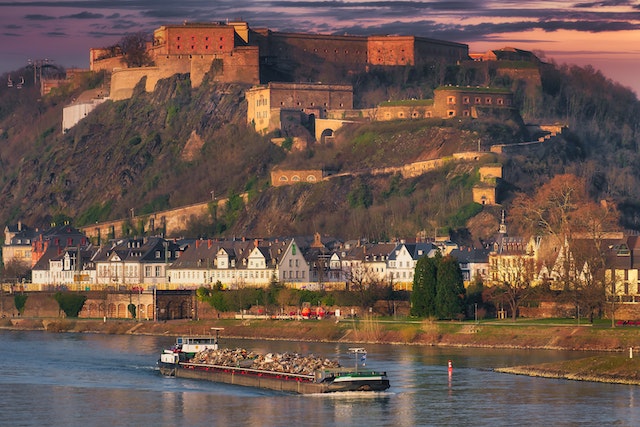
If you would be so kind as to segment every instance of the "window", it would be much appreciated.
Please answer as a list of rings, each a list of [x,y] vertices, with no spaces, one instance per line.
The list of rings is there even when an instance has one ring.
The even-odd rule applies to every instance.
[[[155,277],[160,277],[161,275],[161,266],[155,266]]]
[[[468,96],[464,96],[466,97],[463,97],[463,104],[469,104],[470,102],[470,98]]]
[[[447,104],[455,104],[455,97],[453,96],[449,96],[447,99]]]
[[[488,104],[492,104],[492,98],[490,97],[486,97],[485,99],[485,103]]]
[[[496,102],[499,105],[503,105],[504,103],[503,99],[502,98],[498,98]]]

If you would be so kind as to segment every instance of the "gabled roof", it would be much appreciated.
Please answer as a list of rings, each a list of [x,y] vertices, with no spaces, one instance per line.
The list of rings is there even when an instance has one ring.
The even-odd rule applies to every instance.
[[[264,258],[267,266],[273,266],[275,260],[275,265],[279,265],[289,246],[295,239],[275,239],[273,240],[232,240],[218,241],[204,240],[189,246],[175,262],[170,267],[170,269],[182,269],[215,268],[217,258],[219,251],[223,251],[229,256],[229,260],[234,262],[234,269],[242,269],[248,267],[248,259],[256,248]]]
[[[490,250],[482,248],[483,249],[472,248],[466,247],[468,248],[453,249],[450,253],[451,256],[455,258],[461,263],[488,263],[488,258]]]
[[[407,251],[413,260],[417,260],[423,256],[432,256],[433,253],[439,249],[432,243],[400,243],[395,247],[389,255],[389,260],[393,261],[397,260],[397,255],[402,248],[404,247]]]
[[[96,262],[108,262],[116,254],[123,262],[160,262],[164,264],[165,260],[172,261],[176,259],[171,255],[180,250],[178,244],[172,241],[164,239],[160,237],[148,237],[143,239],[137,238],[130,238],[113,241],[107,246],[102,247],[95,255],[93,261]],[[165,259],[165,242],[170,254]],[[160,258],[155,257],[158,250],[161,254]]]
[[[66,254],[70,254],[70,256],[76,257],[78,253],[78,247],[68,247],[62,250],[56,247],[48,247],[44,253],[33,267],[32,270],[50,270],[50,261],[63,260]],[[98,249],[89,244],[80,248],[80,260],[82,263],[83,269],[92,269],[92,259]]]

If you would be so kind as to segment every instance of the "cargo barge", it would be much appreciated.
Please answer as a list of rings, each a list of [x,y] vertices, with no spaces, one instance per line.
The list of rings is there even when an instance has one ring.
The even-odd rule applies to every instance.
[[[352,391],[364,391],[368,392],[383,391],[391,387],[385,372],[358,368],[358,357],[367,353],[361,348],[349,349],[356,355],[356,365],[353,370],[337,366],[319,368],[310,373],[306,372],[301,373],[284,371],[282,366],[277,365],[271,369],[256,369],[251,358],[235,362],[235,367],[228,364],[210,363],[206,361],[209,354],[230,352],[230,350],[218,351],[218,337],[179,337],[174,347],[163,351],[158,362],[159,371],[164,375],[182,378],[207,380],[215,382],[294,393],[304,394]]]

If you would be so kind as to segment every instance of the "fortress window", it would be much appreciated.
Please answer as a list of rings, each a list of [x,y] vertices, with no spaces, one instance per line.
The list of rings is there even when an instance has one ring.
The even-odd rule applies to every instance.
[[[454,117],[455,115],[455,111],[451,110],[449,110],[448,109],[447,114],[450,117]]]
[[[225,39],[222,37],[220,37],[220,41],[223,41]]]
[[[431,118],[432,117],[432,113],[431,111],[427,111],[425,116],[428,118]]]
[[[193,45],[191,45],[191,49],[193,50],[195,46]]]
[[[298,175],[294,175],[291,180],[294,182],[298,182],[300,181],[300,177]]]
[[[208,50],[209,49],[209,45],[205,45],[205,50]]]
[[[223,48],[222,44],[221,46],[220,44],[219,49],[222,50]]]
[[[463,97],[463,104],[469,104],[470,102],[470,98],[468,96],[464,96],[466,97]]]
[[[451,96],[450,95],[447,99],[447,103],[450,104],[455,104],[455,97]]]
[[[475,97],[475,104],[480,104],[481,102],[481,98],[479,97]]]
[[[469,112],[468,110],[464,110],[463,112],[463,116],[465,117],[469,117]]]
[[[488,97],[486,97],[485,102],[487,104],[492,104],[492,98]]]
[[[180,45],[177,45],[176,48],[177,49],[179,50],[180,49]]]
[[[503,105],[503,103],[504,103],[502,98],[498,98],[497,100],[497,104],[499,105]]]
[[[284,182],[288,181],[288,178],[285,176],[281,176],[279,179],[279,181]]]
[[[177,41],[180,41],[181,39],[181,37],[179,36],[177,36]]]
[[[209,37],[207,35],[205,38],[205,41],[209,41]]]
[[[191,38],[192,41],[195,41],[195,37],[193,35]]]

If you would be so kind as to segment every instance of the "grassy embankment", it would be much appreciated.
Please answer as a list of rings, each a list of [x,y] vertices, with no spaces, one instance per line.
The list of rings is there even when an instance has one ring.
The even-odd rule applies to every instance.
[[[634,358],[630,358],[628,354],[614,354],[603,356],[597,356],[580,359],[526,366],[509,367],[495,369],[499,372],[540,377],[613,383],[640,385],[640,353],[635,353]]]

